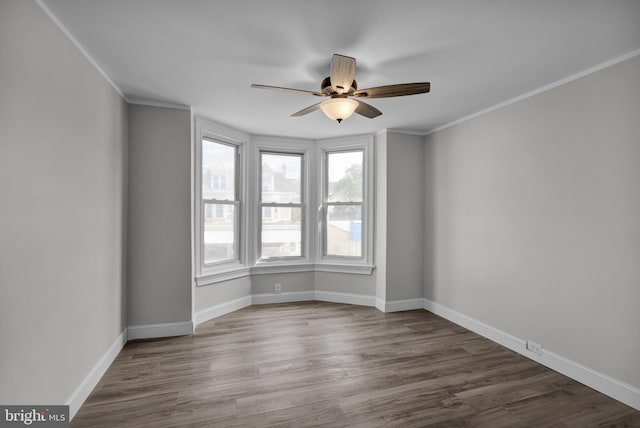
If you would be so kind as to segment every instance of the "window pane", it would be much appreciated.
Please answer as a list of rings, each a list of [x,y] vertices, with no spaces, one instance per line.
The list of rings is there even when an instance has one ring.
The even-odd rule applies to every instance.
[[[329,206],[327,214],[326,249],[327,255],[339,256],[362,257],[362,205],[341,205],[339,206]]]
[[[205,203],[204,208],[204,234],[203,238],[204,246],[204,263],[208,264],[223,261],[236,259],[235,248],[234,244],[236,237],[236,233],[234,229],[236,212],[234,204],[221,204]]]
[[[231,200],[236,200],[235,190],[236,147],[203,139],[202,144],[202,199]]]
[[[265,153],[261,153],[261,167],[262,171],[261,184],[261,201],[267,203],[300,203],[301,199],[301,180],[302,156],[296,155],[286,155]]]
[[[298,207],[262,207],[261,258],[302,256],[302,244],[301,219],[302,209]]]
[[[327,158],[328,186],[328,191],[327,200],[331,202],[359,202],[363,200],[363,151],[354,151],[352,152],[343,152],[329,153]]]

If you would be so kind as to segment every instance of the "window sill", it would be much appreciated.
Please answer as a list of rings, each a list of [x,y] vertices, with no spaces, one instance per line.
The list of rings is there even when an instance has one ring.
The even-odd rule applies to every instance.
[[[277,264],[262,263],[249,267],[244,267],[226,271],[206,274],[200,276],[196,278],[196,286],[204,286],[252,275],[289,273],[304,272],[318,272],[339,273],[365,275],[371,275],[375,267],[369,265],[365,265],[318,263],[301,263]]]
[[[250,275],[250,267],[241,267],[228,270],[216,272],[206,273],[196,277],[196,286],[203,286],[221,282],[228,281],[234,279],[245,277]]]

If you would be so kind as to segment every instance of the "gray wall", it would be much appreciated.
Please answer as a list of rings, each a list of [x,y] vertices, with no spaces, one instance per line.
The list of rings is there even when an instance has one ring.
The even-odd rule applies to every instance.
[[[45,14],[34,1],[4,0],[0,3],[0,404],[44,403],[64,404],[125,328],[124,232],[127,123],[125,102]]]
[[[191,320],[191,304],[192,279],[191,266],[191,168],[191,116],[189,110],[133,105],[129,105],[129,135],[128,260],[128,322],[130,326],[186,321]]]
[[[404,134],[390,131],[387,134],[387,184],[386,220],[387,218],[386,245],[378,246],[378,251],[386,251],[386,301],[393,301],[419,298],[423,297],[424,278],[423,268],[424,238],[424,221],[425,211],[422,187],[418,183],[424,183],[425,172],[424,161],[424,137]]]
[[[252,283],[250,276],[244,277],[222,282],[194,288],[194,309],[196,313],[216,306],[225,303],[251,295],[251,289]]]
[[[375,254],[376,274],[375,293],[379,303],[422,298],[424,283],[424,250],[425,212],[422,185],[425,175],[424,154],[425,146],[423,137],[387,130],[376,135],[376,158],[375,188],[376,199]]]
[[[294,292],[324,291],[371,296],[375,296],[375,272],[371,275],[366,275],[320,272],[296,272],[292,273],[268,274],[256,274],[228,281],[221,282],[195,288],[195,312],[199,312],[234,300],[252,295],[274,294],[274,285],[277,283],[281,284],[283,293]]]
[[[321,291],[351,294],[369,296],[376,296],[376,272],[374,271],[371,275],[351,274],[328,272],[314,272],[314,286],[316,291]]]
[[[282,292],[295,292],[314,291],[314,281],[313,272],[300,272],[296,273],[268,274],[251,275],[252,291],[253,294],[263,294],[274,293],[274,285],[278,283],[282,285]]]
[[[640,56],[426,137],[426,177],[427,240],[425,297],[521,338],[535,340],[549,350],[639,388],[640,384],[640,232]]]

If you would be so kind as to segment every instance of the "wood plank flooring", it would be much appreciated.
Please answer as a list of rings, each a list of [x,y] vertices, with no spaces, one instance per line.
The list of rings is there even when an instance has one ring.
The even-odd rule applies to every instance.
[[[124,348],[72,422],[72,427],[367,427],[428,427],[432,426],[479,427],[640,427],[640,412],[629,407],[424,310],[384,314],[374,308],[318,302],[252,306],[200,325],[194,336],[129,342]]]

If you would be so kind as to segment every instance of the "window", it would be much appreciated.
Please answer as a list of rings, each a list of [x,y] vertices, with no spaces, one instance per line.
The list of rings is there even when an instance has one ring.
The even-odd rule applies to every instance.
[[[201,172],[202,181],[201,188],[201,198],[203,217],[200,234],[202,266],[208,266],[226,262],[239,260],[239,221],[240,203],[237,182],[239,152],[237,145],[214,140],[204,137],[201,142],[202,151]]]
[[[363,257],[363,223],[364,191],[363,180],[364,150],[351,150],[349,151],[325,152],[325,165],[323,201],[324,228],[323,232],[324,240],[323,256],[338,257],[359,258]]]
[[[319,207],[317,220],[318,228],[314,233],[317,238],[315,246],[317,256],[314,269],[335,272],[370,274],[373,268],[373,180],[373,136],[362,135],[321,141],[317,142],[317,150],[319,169],[317,201]]]
[[[260,171],[260,191],[258,212],[260,217],[259,222],[259,260],[278,259],[296,257],[303,257],[303,219],[304,215],[303,198],[303,155],[294,153],[261,152],[259,165]]]
[[[201,118],[195,118],[195,128],[193,168],[194,174],[194,235],[195,283],[199,286],[217,283],[254,274],[318,271],[371,275],[373,256],[373,135],[365,135],[323,140],[313,140],[250,135]]]

